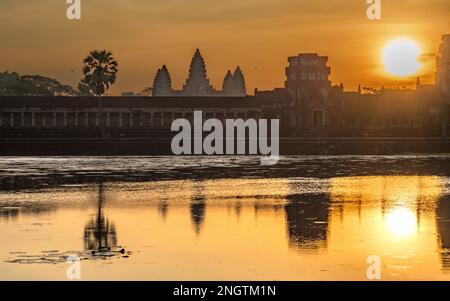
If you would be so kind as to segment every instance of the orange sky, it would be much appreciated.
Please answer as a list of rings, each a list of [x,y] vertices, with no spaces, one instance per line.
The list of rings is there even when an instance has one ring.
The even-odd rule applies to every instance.
[[[1,0],[0,5],[0,71],[10,70],[25,74],[39,74],[49,76],[76,87],[81,76],[82,58],[92,49],[111,49],[119,62],[118,81],[108,93],[117,94],[126,91],[138,92],[147,86],[151,86],[157,68],[163,64],[167,65],[172,76],[174,88],[179,89],[187,76],[189,63],[195,49],[200,48],[207,64],[209,78],[216,89],[220,89],[226,71],[240,65],[246,77],[248,92],[252,95],[254,88],[269,89],[283,86],[287,57],[303,52],[316,52],[329,57],[329,64],[332,68],[331,80],[336,84],[343,82],[347,91],[355,89],[360,82],[363,86],[405,86],[415,82],[415,76],[400,79],[388,76],[382,69],[380,52],[386,42],[398,36],[408,37],[416,41],[422,47],[422,67],[418,73],[424,82],[433,82],[436,51],[442,34],[450,33],[450,2],[446,0],[382,0],[382,20],[372,22],[366,18],[366,0],[163,0],[98,0],[92,1],[82,0],[82,20],[72,22],[66,18],[66,0]]]

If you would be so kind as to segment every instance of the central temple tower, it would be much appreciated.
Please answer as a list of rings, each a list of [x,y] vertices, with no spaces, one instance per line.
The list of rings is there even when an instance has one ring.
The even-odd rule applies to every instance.
[[[189,76],[186,83],[183,87],[183,95],[188,96],[209,96],[213,94],[213,89],[207,77],[206,67],[202,56],[198,48],[196,50],[191,62],[189,72]]]
[[[181,97],[185,96],[208,97],[214,96],[241,97],[246,97],[246,92],[245,79],[242,70],[238,66],[233,74],[229,70],[223,82],[223,91],[214,90],[207,76],[207,72],[206,65],[199,49],[196,49],[191,61],[189,71],[189,75],[181,90],[174,90],[172,87],[172,82],[169,71],[165,65],[157,71],[153,84],[152,91],[152,96],[159,97]]]

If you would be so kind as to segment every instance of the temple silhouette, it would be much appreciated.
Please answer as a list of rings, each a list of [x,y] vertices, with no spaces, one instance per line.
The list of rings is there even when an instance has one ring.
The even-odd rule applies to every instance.
[[[165,64],[157,72],[153,84],[152,95],[156,97],[179,96],[230,96],[243,97],[247,95],[245,85],[245,79],[239,65],[233,73],[229,69],[223,81],[223,91],[218,91],[213,88],[207,76],[207,72],[206,65],[199,49],[197,48],[190,64],[189,75],[181,91],[177,91],[172,88],[172,83],[170,74]]]
[[[329,235],[328,233],[330,209],[330,201],[329,196],[325,194],[309,195],[294,195],[296,194],[288,196],[287,200],[290,201],[284,206],[286,222],[288,233],[288,238],[289,246],[301,251],[316,251],[320,249],[326,249],[327,247]]]
[[[345,91],[343,84],[333,85],[329,78],[332,69],[328,64],[328,57],[313,53],[303,53],[289,57],[284,86],[268,91],[255,90],[253,95],[247,95],[243,73],[239,67],[226,73],[221,91],[214,90],[208,79],[206,65],[201,54],[197,48],[190,64],[189,75],[181,90],[173,90],[171,77],[167,66],[162,66],[156,73],[151,96],[91,97],[63,97],[3,96],[0,100],[0,154],[16,155],[21,154],[125,155],[170,154],[171,125],[175,119],[183,118],[192,121],[194,111],[202,111],[204,119],[215,118],[224,123],[226,119],[278,119],[280,124],[280,149],[282,154],[389,154],[411,152],[446,152],[450,147],[449,133],[450,129],[450,35],[444,35],[437,54],[435,84],[423,84],[417,79],[416,89],[372,89],[361,87],[356,91]]]

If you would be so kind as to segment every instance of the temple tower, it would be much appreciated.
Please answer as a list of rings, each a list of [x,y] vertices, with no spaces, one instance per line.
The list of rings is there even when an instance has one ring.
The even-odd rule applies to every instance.
[[[233,75],[233,96],[246,96],[246,89],[244,76],[239,66],[238,66],[235,71]]]
[[[332,114],[328,101],[328,96],[331,89],[331,82],[329,78],[331,71],[329,66],[327,65],[328,57],[319,55],[316,53],[304,53],[288,58],[289,65],[286,69],[286,73],[287,79],[285,83],[285,88],[292,98],[289,105],[294,108],[289,113],[289,125],[293,128],[306,128],[311,129],[311,133],[315,135],[326,135],[325,129],[329,124],[329,118]]]
[[[445,95],[450,96],[450,34],[442,35],[442,41],[440,45],[439,50],[437,57],[436,70],[436,84],[438,87]]]
[[[186,83],[183,87],[183,96],[209,96],[213,94],[213,89],[207,77],[206,67],[202,56],[198,48],[193,57],[190,65],[189,76]]]
[[[327,98],[331,85],[331,81],[328,79],[331,71],[327,65],[328,57],[320,56],[315,53],[304,53],[297,56],[288,57],[289,65],[286,69],[286,73],[287,79],[285,83],[285,87],[292,96],[296,102],[303,101],[308,101],[312,99],[317,100],[324,100]]]
[[[224,79],[223,84],[223,93],[226,95],[228,95],[232,93],[233,85],[233,76],[230,70],[229,69]]]
[[[239,97],[239,96],[243,97],[246,96],[246,92],[245,81],[244,76],[240,68],[241,67],[237,67],[233,74],[229,71],[227,73],[224,80],[223,87],[223,95],[226,96],[234,96]]]
[[[170,74],[165,64],[161,69],[158,69],[158,70],[155,77],[153,85],[153,90],[152,95],[155,96],[170,96],[173,94],[172,85]]]

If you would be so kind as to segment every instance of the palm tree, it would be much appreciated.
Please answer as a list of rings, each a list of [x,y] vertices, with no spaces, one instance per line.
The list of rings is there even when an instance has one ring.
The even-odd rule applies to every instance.
[[[118,63],[113,57],[111,52],[106,50],[93,50],[83,61],[84,65],[83,70],[83,75],[84,77],[81,81],[79,87],[87,88],[90,93],[99,97],[101,97],[111,85],[115,83],[116,77],[118,70]]]
[[[117,77],[118,65],[111,52],[106,50],[93,50],[83,61],[84,65],[83,70],[83,78],[79,84],[79,90],[82,95],[96,95],[99,99],[99,109],[100,119],[102,116],[102,100],[101,96],[107,91],[112,84],[114,84]],[[104,131],[101,125],[101,120],[99,126],[101,130],[101,136],[104,137]]]

